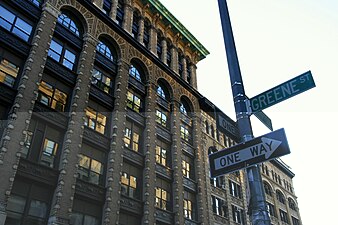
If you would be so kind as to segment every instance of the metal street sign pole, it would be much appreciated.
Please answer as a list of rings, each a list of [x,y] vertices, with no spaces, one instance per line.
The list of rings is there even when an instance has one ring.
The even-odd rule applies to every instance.
[[[223,32],[223,36],[225,45],[231,84],[237,122],[240,135],[243,142],[251,140],[253,136],[250,120],[245,101],[246,100],[238,59],[233,36],[229,14],[227,6],[226,0],[218,0],[221,21]],[[247,168],[247,179],[250,192],[249,201],[249,214],[253,225],[271,225],[266,203],[262,181],[258,165]]]

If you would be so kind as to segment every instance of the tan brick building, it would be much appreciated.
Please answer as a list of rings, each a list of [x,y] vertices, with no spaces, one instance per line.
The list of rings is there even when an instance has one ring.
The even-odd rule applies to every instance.
[[[61,224],[89,225],[104,224],[136,225],[143,224],[218,224],[248,224],[244,185],[244,175],[241,171],[230,175],[220,181],[209,178],[207,155],[209,146],[226,147],[235,143],[225,133],[223,142],[211,135],[205,124],[206,118],[214,125],[208,104],[197,88],[196,64],[210,54],[181,23],[157,0],[10,0],[0,0],[0,117],[1,121],[0,164],[0,225]],[[266,176],[266,182],[270,185],[273,194],[278,191],[284,194],[286,201],[293,200],[295,210],[289,205],[281,206],[292,224],[292,218],[300,220],[292,187],[292,172],[271,164],[271,168],[285,181],[288,189]],[[274,197],[266,200],[279,208]],[[216,202],[226,206],[217,210]]]

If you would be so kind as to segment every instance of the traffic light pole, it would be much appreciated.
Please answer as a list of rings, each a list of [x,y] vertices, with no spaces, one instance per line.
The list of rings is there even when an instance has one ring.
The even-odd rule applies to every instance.
[[[237,122],[238,127],[242,142],[250,141],[253,137],[253,134],[250,120],[248,110],[247,110],[245,93],[238,60],[231,24],[228,10],[226,0],[218,0],[221,21],[226,52],[230,77],[230,78]],[[250,219],[253,225],[271,225],[267,209],[262,181],[258,165],[254,165],[246,169],[247,175],[247,180],[250,192],[247,197],[249,198],[248,212],[250,216]]]

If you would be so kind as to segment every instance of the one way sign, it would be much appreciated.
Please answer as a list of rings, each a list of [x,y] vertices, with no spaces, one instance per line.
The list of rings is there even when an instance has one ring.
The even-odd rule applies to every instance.
[[[215,177],[224,174],[228,173],[265,161],[291,153],[287,141],[284,129],[280,129],[262,136],[251,140],[247,142],[241,143],[228,149],[224,149],[213,154],[209,155],[209,159],[210,167],[211,177]]]

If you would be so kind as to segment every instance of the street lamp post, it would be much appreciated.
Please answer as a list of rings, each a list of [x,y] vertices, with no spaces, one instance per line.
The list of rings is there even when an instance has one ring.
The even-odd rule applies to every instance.
[[[218,0],[221,21],[226,52],[230,77],[232,92],[236,115],[237,123],[242,143],[253,139],[253,134],[250,120],[248,110],[247,110],[245,93],[238,60],[231,24],[228,10],[226,0]],[[252,224],[255,225],[271,225],[270,220],[265,199],[264,191],[261,176],[258,165],[254,165],[246,169],[247,180],[249,189],[249,201],[248,210]]]

